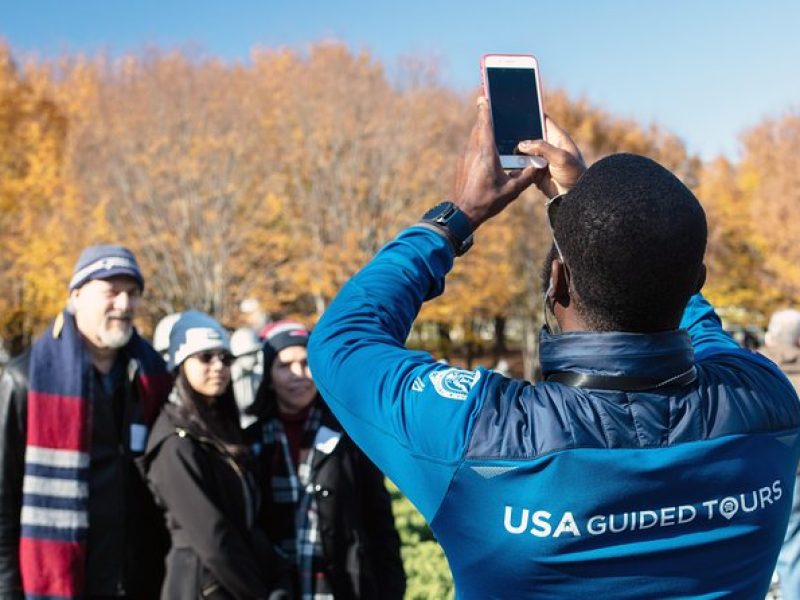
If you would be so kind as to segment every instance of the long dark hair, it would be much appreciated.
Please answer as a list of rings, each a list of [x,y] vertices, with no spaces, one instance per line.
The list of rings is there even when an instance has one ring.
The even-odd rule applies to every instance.
[[[193,389],[185,375],[183,365],[180,366],[175,383],[175,389],[180,403],[175,409],[179,416],[190,423],[194,432],[208,438],[220,446],[238,461],[244,460],[249,455],[249,449],[244,443],[239,420],[239,414],[233,393],[232,384],[228,385],[225,391],[218,397],[214,403],[209,403],[206,398]]]

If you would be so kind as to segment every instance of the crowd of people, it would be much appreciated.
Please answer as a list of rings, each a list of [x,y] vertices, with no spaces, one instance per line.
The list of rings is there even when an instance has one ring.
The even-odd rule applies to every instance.
[[[87,247],[75,265],[66,308],[30,349],[7,365],[0,380],[0,598],[120,598],[141,599],[250,598],[329,600],[336,598],[403,598],[405,582],[398,537],[383,476],[350,440],[320,398],[306,363],[309,331],[299,323],[284,321],[270,324],[258,334],[237,330],[232,337],[212,316],[193,310],[165,317],[156,328],[152,347],[132,326],[146,282],[133,253],[117,245]]]
[[[213,317],[193,309],[159,322],[151,345],[132,326],[146,283],[134,254],[117,244],[87,247],[75,263],[65,308],[28,351],[10,361],[0,377],[0,598],[279,599],[403,598],[405,576],[384,472],[415,502],[447,554],[459,598],[703,597],[764,598],[777,561],[785,599],[800,597],[800,494],[794,494],[800,444],[800,402],[784,372],[800,377],[800,313],[788,310],[773,317],[762,354],[742,348],[724,332],[712,306],[702,296],[707,222],[696,197],[667,170],[643,156],[612,155],[587,168],[569,135],[548,119],[547,140],[520,143],[519,152],[544,157],[549,166],[507,173],[500,168],[485,102],[480,102],[475,126],[461,161],[451,201],[435,207],[388,245],[342,289],[312,333],[296,321],[265,322],[230,333]],[[532,384],[495,371],[458,369],[403,346],[422,303],[440,294],[455,258],[470,250],[474,231],[534,184],[545,194],[552,237],[543,275],[545,322],[540,341],[542,382]]]

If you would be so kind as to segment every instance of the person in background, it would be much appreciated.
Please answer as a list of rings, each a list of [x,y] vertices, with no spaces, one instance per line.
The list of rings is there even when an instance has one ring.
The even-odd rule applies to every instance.
[[[251,468],[249,451],[244,442],[231,386],[230,366],[233,360],[227,333],[218,322],[206,314],[191,310],[183,312],[170,333],[169,366],[177,378],[170,399],[156,421],[143,462],[148,480],[159,503],[164,507],[172,544],[166,563],[166,575],[161,597],[165,600],[193,600],[199,598],[239,599],[288,598],[287,590],[274,590],[282,569],[283,561],[255,525],[255,516],[258,505],[258,492]]]
[[[263,362],[262,343],[254,329],[247,327],[242,327],[233,332],[231,339],[231,351],[235,359],[231,367],[234,394],[239,411],[241,427],[246,428],[255,422],[255,417],[249,414],[248,410],[253,403],[263,375]]]
[[[159,320],[154,330],[153,337],[153,346],[157,352],[161,354],[165,361],[168,361],[169,353],[169,339],[172,328],[180,316],[180,313],[171,313]]]
[[[144,451],[149,430],[173,383],[160,355],[136,331],[132,323],[144,289],[144,279],[133,253],[118,245],[96,245],[84,250],[76,263],[69,286],[68,306],[26,352],[10,362],[0,381],[0,595],[3,599],[36,598],[126,598],[147,600],[157,596],[163,576],[163,558],[169,543],[161,515],[136,464]]]
[[[270,315],[262,307],[260,302],[254,298],[247,298],[242,300],[239,306],[241,321],[243,321],[245,326],[249,327],[255,331],[259,332],[268,324],[271,319]]]
[[[759,351],[773,361],[787,376],[795,388],[800,394],[800,310],[786,309],[772,314],[764,340],[764,345]],[[782,600],[800,600],[800,478],[796,478],[794,484],[794,498],[786,534],[777,565]]]
[[[252,411],[259,419],[248,431],[248,438],[257,449],[261,483],[264,500],[259,520],[273,542],[289,555],[295,567],[295,576],[303,600],[364,599],[401,600],[405,589],[405,577],[400,552],[400,541],[394,523],[390,498],[384,483],[384,477],[344,432],[318,393],[307,365],[308,330],[302,324],[279,320],[264,331],[264,376]]]

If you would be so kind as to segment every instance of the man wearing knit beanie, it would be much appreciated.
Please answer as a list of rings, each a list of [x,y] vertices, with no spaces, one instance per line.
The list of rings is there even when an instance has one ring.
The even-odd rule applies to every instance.
[[[144,279],[133,252],[121,246],[104,244],[86,248],[77,260],[68,287],[69,296],[66,307],[31,348],[9,364],[0,381],[0,597],[87,597],[156,598],[163,573],[163,557],[167,538],[162,519],[134,462],[144,451],[148,431],[172,384],[162,358],[136,331],[132,323],[144,288]]]
[[[274,543],[282,548],[296,566],[296,584],[303,598],[335,599],[378,598],[401,600],[405,587],[399,538],[395,529],[390,499],[381,474],[344,433],[318,393],[307,364],[309,332],[302,324],[291,321],[279,321],[262,328],[264,367],[263,378],[251,410],[259,420],[246,432],[259,451],[263,501],[259,521]],[[368,554],[359,548],[371,548]]]
[[[144,280],[134,255],[127,248],[111,245],[96,245],[84,250],[77,261],[69,284],[70,298],[68,308],[75,316],[78,328],[87,340],[94,360],[100,363],[101,370],[115,356],[116,350],[127,343],[133,332],[132,320],[144,287]]]

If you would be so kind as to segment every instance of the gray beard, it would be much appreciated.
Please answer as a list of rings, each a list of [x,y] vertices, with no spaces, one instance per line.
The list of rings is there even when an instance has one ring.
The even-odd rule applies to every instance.
[[[105,347],[115,349],[121,348],[127,344],[131,337],[133,332],[133,327],[129,326],[124,330],[115,329],[111,330],[104,328],[100,329],[97,334],[98,338]]]

